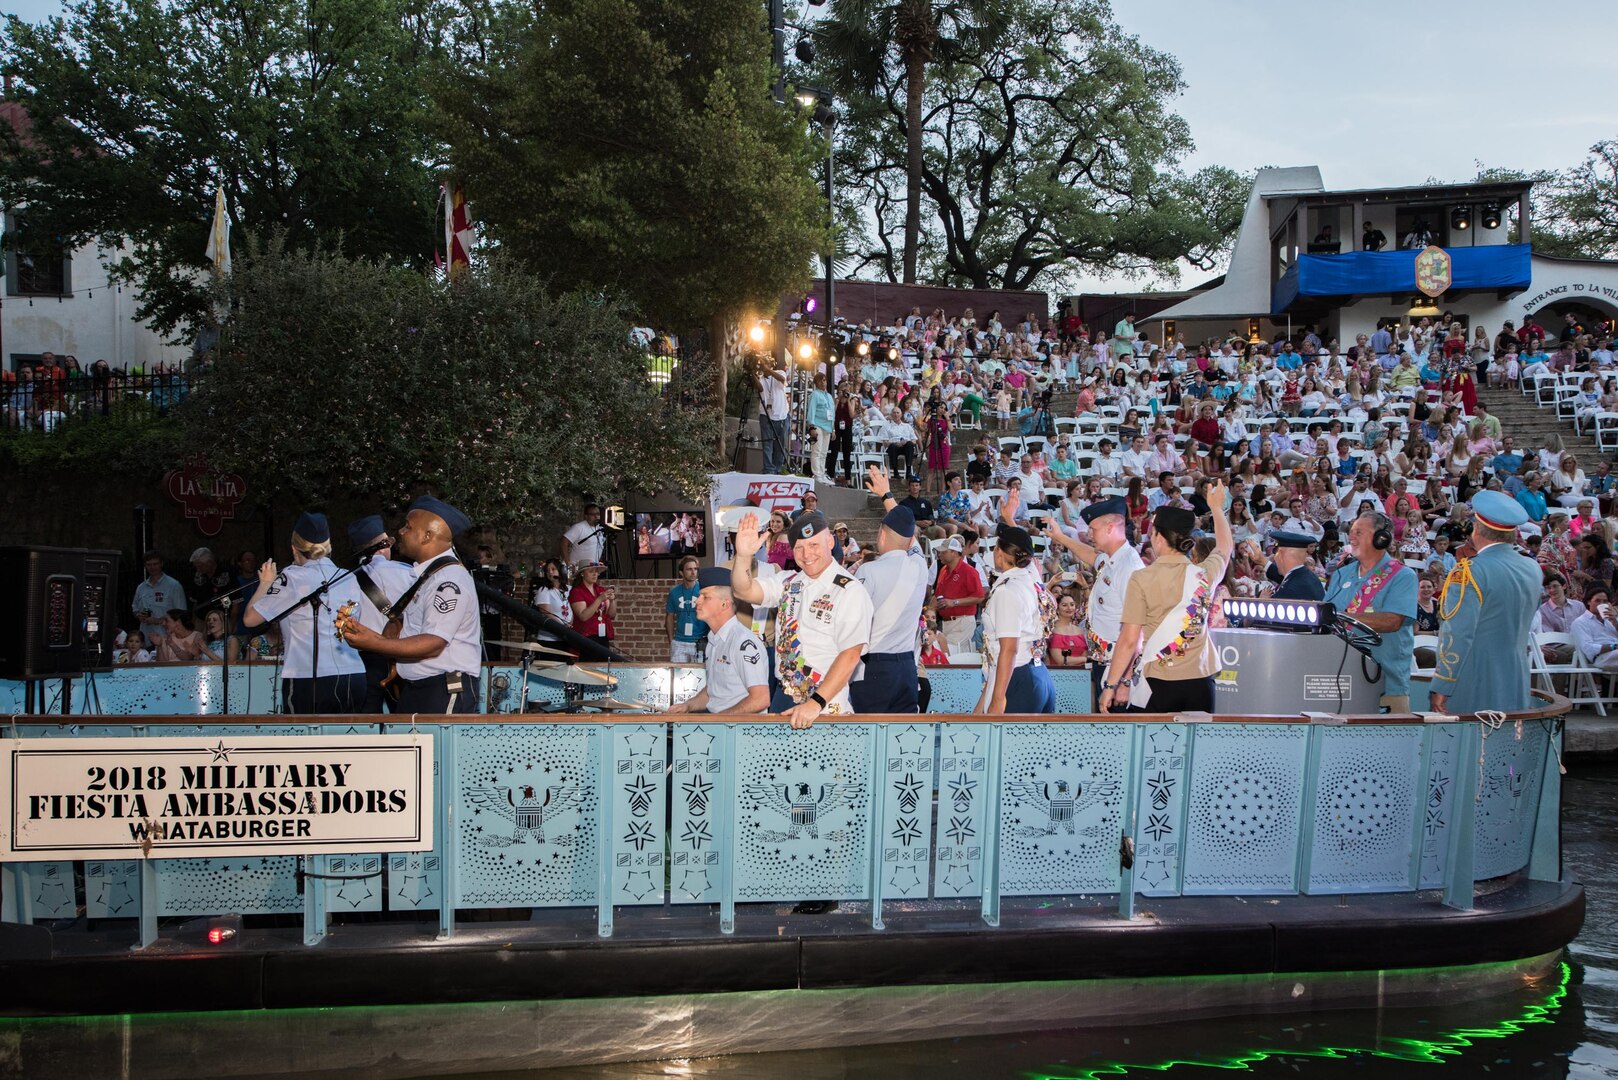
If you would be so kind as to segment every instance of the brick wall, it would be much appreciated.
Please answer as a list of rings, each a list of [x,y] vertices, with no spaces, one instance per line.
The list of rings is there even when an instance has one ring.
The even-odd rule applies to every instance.
[[[616,648],[638,660],[652,662],[668,660],[669,638],[665,631],[665,605],[668,592],[675,582],[673,578],[635,580],[618,579],[613,583],[617,590]]]

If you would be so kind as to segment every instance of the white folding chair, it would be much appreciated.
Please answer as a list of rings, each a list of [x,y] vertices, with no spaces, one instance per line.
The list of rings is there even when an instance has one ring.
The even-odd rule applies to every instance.
[[[1594,434],[1599,452],[1618,452],[1618,411],[1598,411],[1594,416]]]
[[[1554,678],[1560,674],[1568,677],[1568,699],[1573,705],[1591,704],[1602,717],[1606,715],[1603,696],[1595,680],[1597,676],[1605,677],[1606,673],[1588,663],[1577,650],[1572,635],[1567,633],[1535,632],[1530,635],[1535,650],[1531,660],[1531,678],[1542,679],[1541,688],[1554,693]],[[1570,652],[1570,658],[1563,662],[1554,662],[1547,659],[1544,652],[1546,646],[1565,646]]]
[[[1435,665],[1438,645],[1438,636],[1430,634],[1420,634],[1413,638],[1413,653],[1423,649],[1429,650],[1433,655]],[[1432,678],[1436,668],[1421,665],[1413,656],[1411,678]]]

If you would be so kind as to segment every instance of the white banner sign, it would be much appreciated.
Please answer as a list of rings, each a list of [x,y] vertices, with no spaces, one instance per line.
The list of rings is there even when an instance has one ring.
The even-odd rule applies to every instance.
[[[433,847],[432,744],[429,734],[282,737],[21,739],[1,740],[0,805],[6,813],[0,831],[0,861],[100,858],[265,855],[424,851]]]
[[[729,537],[721,535],[726,531],[719,521],[719,511],[724,507],[748,504],[757,507],[762,524],[767,524],[770,511],[781,510],[791,515],[801,509],[803,496],[814,489],[814,480],[805,477],[727,472],[712,475],[711,502],[714,542],[710,549],[715,565],[723,565],[732,557]]]

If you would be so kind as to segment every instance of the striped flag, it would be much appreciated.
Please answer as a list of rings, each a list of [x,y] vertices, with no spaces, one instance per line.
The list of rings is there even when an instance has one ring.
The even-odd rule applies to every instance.
[[[229,221],[226,210],[226,202],[222,187],[216,187],[215,210],[205,254],[207,259],[213,264],[215,274],[220,277],[227,276],[231,269],[231,259],[229,241]]]
[[[445,246],[447,257],[447,271],[451,280],[469,268],[469,254],[474,236],[464,190],[458,186],[445,183],[443,187],[445,206]]]

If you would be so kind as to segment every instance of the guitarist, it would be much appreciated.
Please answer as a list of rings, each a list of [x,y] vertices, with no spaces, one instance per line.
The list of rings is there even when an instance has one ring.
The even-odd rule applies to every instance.
[[[413,564],[415,580],[395,607],[403,609],[400,635],[396,640],[382,636],[354,619],[345,620],[343,632],[354,648],[387,656],[397,661],[401,690],[396,712],[405,713],[480,713],[479,685],[482,663],[482,640],[478,599],[471,575],[453,553],[453,536],[470,528],[470,521],[460,510],[432,496],[423,496],[412,502],[397,538],[397,551]]]
[[[358,712],[365,697],[364,664],[353,646],[341,640],[336,631],[334,613],[342,604],[360,600],[360,592],[352,578],[343,578],[332,560],[329,528],[325,514],[305,512],[297,519],[290,540],[293,562],[278,572],[274,560],[266,559],[259,569],[259,586],[244,608],[243,622],[248,629],[279,620],[284,646],[282,673],[282,700],[285,711],[297,714],[338,714]]]
[[[376,633],[397,637],[400,624],[395,621],[393,635],[387,635],[388,617],[385,613],[403,596],[415,579],[414,570],[408,563],[391,560],[392,539],[387,535],[381,515],[371,515],[349,524],[347,531],[351,547],[356,552],[372,552],[363,556],[354,577],[364,595],[354,615],[360,623]],[[392,697],[383,685],[392,675],[397,682],[394,662],[391,657],[372,652],[362,652],[366,672],[366,694],[362,713],[379,714],[392,706]]]

